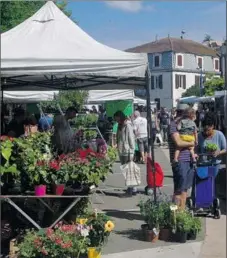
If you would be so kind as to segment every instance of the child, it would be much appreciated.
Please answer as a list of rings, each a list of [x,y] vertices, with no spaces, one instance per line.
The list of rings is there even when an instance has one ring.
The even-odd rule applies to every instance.
[[[183,141],[190,142],[195,142],[197,145],[197,138],[198,140],[197,133],[197,129],[196,125],[194,121],[196,120],[196,113],[194,109],[190,108],[189,108],[184,111],[183,116],[176,121],[177,125],[177,129],[180,135],[180,137]],[[194,147],[190,147],[192,148],[189,148],[193,162],[195,163],[196,161],[195,153],[194,151]],[[179,155],[180,153],[180,149],[178,149],[175,151],[174,160],[176,162],[178,162]]]

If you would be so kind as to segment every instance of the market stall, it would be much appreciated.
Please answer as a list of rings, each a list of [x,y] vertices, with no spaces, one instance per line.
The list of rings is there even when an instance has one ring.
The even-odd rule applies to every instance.
[[[151,77],[148,65],[147,55],[130,53],[110,48],[96,41],[88,35],[72,21],[61,12],[52,1],[48,1],[41,9],[30,18],[25,21],[11,30],[1,35],[1,91],[10,90],[57,90],[84,89],[88,90],[101,89],[133,89],[146,87],[147,91],[147,103],[150,103],[150,77]],[[92,162],[84,162],[84,159],[90,158],[94,158],[94,154],[75,151],[72,168],[83,165],[83,169],[76,169],[86,175],[86,179],[91,181],[96,184],[95,173],[91,175],[90,172],[98,168],[100,173],[100,162],[104,162],[103,167],[103,173],[109,172],[106,162],[110,162],[112,155],[106,155],[107,159],[102,157],[95,153],[95,159],[96,165],[92,167],[85,167],[89,164],[94,165]],[[53,174],[59,172],[61,177],[59,166],[56,167],[56,159],[53,164],[39,163],[39,166],[28,166],[26,172],[30,172],[28,175],[33,182],[32,186],[40,186],[43,181],[47,184],[46,180],[49,180],[47,171],[51,168]],[[152,147],[152,130],[149,130],[149,150],[152,154],[152,170],[155,179],[154,158],[154,151],[151,151]],[[31,147],[28,152],[22,156],[27,158],[35,153]],[[151,108],[148,104],[148,122],[151,127]],[[63,165],[69,166],[68,161],[72,162],[72,158],[70,155],[70,159],[63,160]],[[10,200],[9,194],[5,195],[1,195],[1,199]],[[11,139],[6,139],[6,148],[10,145]],[[6,161],[5,166],[15,166]],[[70,175],[73,181],[75,175],[73,171]],[[25,146],[19,141],[19,148]],[[39,192],[38,189],[42,192],[44,188],[35,188]],[[156,190],[154,187],[154,195],[156,199]],[[40,158],[35,157],[38,163]],[[7,167],[5,171],[12,170]],[[105,176],[99,180],[105,180]],[[105,148],[100,148],[100,150],[105,150]],[[42,151],[42,155],[47,153]],[[18,142],[15,141],[17,148]],[[81,162],[78,163],[78,157]],[[65,207],[64,212],[68,209]],[[14,176],[18,176],[16,172]]]

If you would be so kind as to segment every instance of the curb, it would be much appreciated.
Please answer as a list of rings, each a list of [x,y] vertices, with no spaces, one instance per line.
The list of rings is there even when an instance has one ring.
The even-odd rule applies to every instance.
[[[117,253],[107,254],[102,255],[102,258],[145,258],[149,257],[162,258],[167,258],[165,257],[172,258],[182,258],[182,254],[184,258],[198,258],[200,254],[203,243],[203,241],[199,241],[201,242],[195,242],[191,243],[181,244],[174,245],[154,248],[139,250],[133,250],[135,251]]]

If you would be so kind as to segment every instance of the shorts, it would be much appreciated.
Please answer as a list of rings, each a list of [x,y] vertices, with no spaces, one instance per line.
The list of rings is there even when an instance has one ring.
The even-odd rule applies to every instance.
[[[137,138],[138,147],[140,152],[148,152],[148,138],[146,137],[138,139]]]
[[[186,142],[194,142],[195,140],[195,136],[193,135],[180,135],[181,140],[182,140]]]
[[[193,185],[194,178],[195,174],[195,167],[194,169],[190,161],[180,161],[173,164],[172,165],[173,174],[174,188],[174,193],[176,194],[180,194],[183,192],[187,192]]]

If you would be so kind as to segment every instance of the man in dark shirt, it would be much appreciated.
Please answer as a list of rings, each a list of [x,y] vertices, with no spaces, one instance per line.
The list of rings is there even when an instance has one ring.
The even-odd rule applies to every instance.
[[[194,169],[191,162],[191,158],[189,148],[194,147],[195,143],[189,142],[185,142],[180,139],[179,133],[177,129],[177,125],[176,120],[172,120],[170,124],[169,145],[170,157],[170,161],[172,165],[173,174],[174,188],[174,198],[180,208],[184,209],[186,204],[187,194],[188,190],[192,187],[194,176]],[[185,109],[189,107],[187,104],[179,104],[177,108],[177,117],[176,119],[180,117]],[[176,149],[176,147],[181,149],[178,162],[173,162],[174,158],[174,154]]]
[[[14,111],[14,117],[9,124],[6,131],[7,131],[7,135],[11,137],[15,137],[17,138],[24,134],[24,126],[23,122],[25,118],[25,110],[21,108],[16,108]]]

